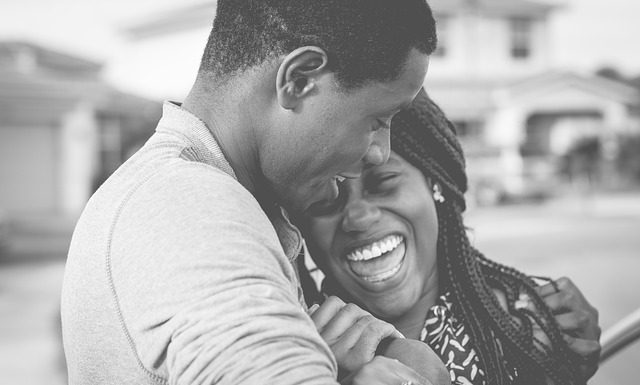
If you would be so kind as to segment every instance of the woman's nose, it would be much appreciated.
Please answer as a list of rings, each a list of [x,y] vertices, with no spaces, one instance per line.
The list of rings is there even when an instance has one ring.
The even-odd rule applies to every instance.
[[[378,207],[362,199],[355,202],[350,202],[346,207],[342,222],[342,228],[344,232],[355,232],[366,231],[372,224],[376,223],[380,216],[380,211]]]

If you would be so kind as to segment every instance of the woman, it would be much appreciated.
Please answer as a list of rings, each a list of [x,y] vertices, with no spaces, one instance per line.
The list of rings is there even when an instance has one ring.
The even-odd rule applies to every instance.
[[[452,125],[422,90],[411,107],[399,113],[391,123],[392,153],[388,163],[366,170],[360,179],[344,181],[338,201],[314,206],[307,214],[303,228],[311,255],[326,276],[322,291],[359,305],[378,317],[391,323],[408,338],[418,339],[430,345],[446,365],[454,384],[583,384],[595,372],[599,352],[597,312],[567,278],[538,284],[541,279],[527,276],[514,269],[489,260],[470,245],[462,219],[465,203],[464,196],[467,186],[463,154]]]

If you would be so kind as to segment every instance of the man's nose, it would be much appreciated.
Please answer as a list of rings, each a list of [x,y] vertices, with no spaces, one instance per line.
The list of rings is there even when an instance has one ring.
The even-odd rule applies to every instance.
[[[390,130],[382,129],[377,133],[365,156],[364,161],[365,165],[380,165],[386,163],[389,158],[390,152]]]
[[[358,201],[347,203],[342,221],[342,228],[344,232],[359,232],[368,230],[372,224],[376,223],[380,216],[380,211],[378,207],[363,199],[359,199]]]

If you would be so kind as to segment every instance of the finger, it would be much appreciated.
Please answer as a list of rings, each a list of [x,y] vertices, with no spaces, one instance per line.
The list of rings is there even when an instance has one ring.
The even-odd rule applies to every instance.
[[[559,288],[555,282],[551,283],[552,282],[536,287],[535,288],[536,292],[543,298],[555,293],[559,292]],[[558,290],[555,289],[558,288]]]
[[[330,346],[340,366],[347,371],[351,371],[356,370],[366,363],[373,359],[377,345],[372,342],[372,346],[357,346],[363,343],[361,338],[367,329],[371,328],[375,328],[375,323],[378,322],[372,315],[362,317],[354,324],[350,327],[337,339],[331,341]]]
[[[343,332],[336,341],[332,344],[332,350],[346,353],[354,347],[360,338],[366,328],[373,327],[372,325],[375,321],[374,317],[370,315],[367,315],[360,318]]]
[[[598,340],[600,335],[600,329],[595,319],[593,319],[592,315],[584,311],[577,311],[575,312],[566,313],[555,316],[555,319],[558,324],[560,329],[564,332],[566,332],[575,337],[594,340]]]
[[[601,350],[601,346],[599,342],[594,340],[578,338],[565,334],[563,334],[563,337],[572,351],[586,359],[599,356]]]
[[[433,384],[427,379],[411,368],[403,364],[397,360],[392,360],[392,366],[391,371],[399,377],[403,379],[403,382],[410,381],[412,384],[429,385]],[[378,357],[374,358],[378,360]]]
[[[334,296],[330,296],[322,303],[318,309],[311,314],[311,317],[318,331],[322,331],[325,327],[334,317],[345,305],[344,301],[339,298]]]
[[[579,331],[587,327],[589,323],[588,316],[582,312],[569,312],[571,313],[566,313],[555,316],[555,319],[558,324],[559,328],[563,331],[568,332],[572,332]]]
[[[369,321],[367,325],[360,334],[356,344],[352,347],[351,352],[356,356],[360,356],[369,357],[369,359],[373,358],[379,345],[383,339],[394,336],[395,328],[394,326],[388,323],[378,320],[372,316],[367,320]]]
[[[320,306],[320,305],[316,303],[309,307],[306,313],[310,316],[312,316],[315,312]]]
[[[432,385],[431,382],[410,368],[396,360],[380,356],[376,356],[357,373],[356,379],[353,383],[370,385],[373,384],[401,384],[408,381],[415,385]]]
[[[589,378],[597,371],[598,365],[598,360],[601,351],[601,347],[598,341],[588,340],[573,337],[566,335],[562,335],[568,344],[570,349],[581,357],[583,362],[579,367],[581,372],[584,376],[585,380]]]
[[[588,303],[582,293],[578,288],[573,282],[572,280],[567,277],[561,277],[555,281],[556,284],[560,292],[568,293],[570,297],[574,298],[577,303],[581,303],[588,304]]]
[[[350,328],[357,323],[359,319],[370,314],[353,304],[350,303],[343,306],[333,317],[320,331],[320,333],[324,340],[330,343],[338,338]]]
[[[551,310],[553,314],[559,314],[576,310],[580,308],[580,307],[575,300],[569,293],[561,291],[561,292],[551,294],[543,298],[545,303]]]
[[[564,276],[559,278],[555,281],[555,282],[560,291],[579,291],[577,287],[570,278]]]

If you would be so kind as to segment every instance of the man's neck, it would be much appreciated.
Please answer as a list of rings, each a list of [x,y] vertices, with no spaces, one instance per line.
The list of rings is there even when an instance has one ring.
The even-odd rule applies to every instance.
[[[204,90],[197,81],[182,105],[183,108],[196,116],[204,122],[218,144],[224,155],[234,171],[239,182],[254,195],[256,191],[256,183],[259,173],[259,162],[256,144],[256,139],[251,122],[247,117],[253,116],[250,110],[250,103],[245,103],[237,92],[212,92],[208,89]]]

